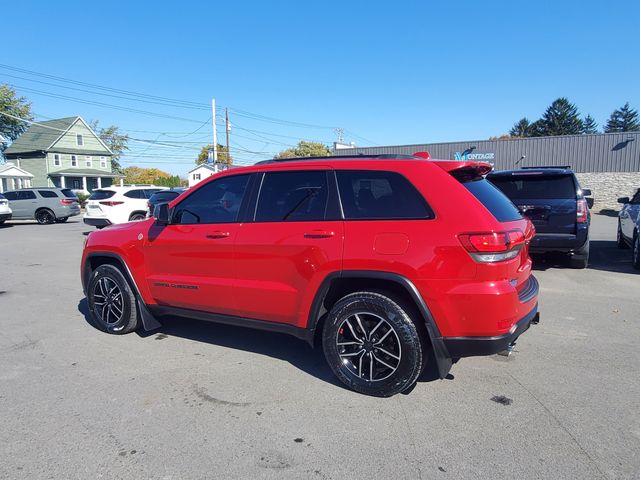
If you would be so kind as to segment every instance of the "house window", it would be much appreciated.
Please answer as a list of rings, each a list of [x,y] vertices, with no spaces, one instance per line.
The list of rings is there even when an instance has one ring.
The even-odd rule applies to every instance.
[[[196,180],[200,180],[201,178],[201,174],[197,173],[198,174],[193,174],[193,179]]]
[[[76,137],[77,146],[82,146],[84,145],[84,141],[83,136],[82,134],[77,134]]]
[[[77,157],[76,155],[71,155],[71,165],[72,167],[76,167],[78,166]]]
[[[61,155],[59,154],[53,154],[54,166],[61,166]]]
[[[90,156],[86,156],[85,159],[85,166],[88,167],[92,167],[92,157]]]
[[[106,157],[102,156],[100,158],[100,164],[101,168],[107,168],[107,162]]]

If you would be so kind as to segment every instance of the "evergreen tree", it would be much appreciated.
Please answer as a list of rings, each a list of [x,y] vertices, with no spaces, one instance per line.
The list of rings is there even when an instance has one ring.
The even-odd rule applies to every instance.
[[[520,120],[516,122],[509,132],[509,135],[515,137],[527,137],[531,136],[531,125],[528,119],[525,117]]]
[[[624,106],[619,109],[614,110],[609,119],[604,129],[605,133],[636,131],[640,131],[640,123],[638,120],[638,111],[630,107],[627,101]]]
[[[537,136],[547,136],[568,135],[581,134],[583,130],[583,123],[579,116],[578,111],[576,106],[569,102],[568,98],[562,97],[554,101],[547,109],[540,120],[540,128]]]
[[[594,134],[598,133],[598,126],[594,119],[589,114],[584,118],[583,123],[583,128],[582,133],[585,134]]]

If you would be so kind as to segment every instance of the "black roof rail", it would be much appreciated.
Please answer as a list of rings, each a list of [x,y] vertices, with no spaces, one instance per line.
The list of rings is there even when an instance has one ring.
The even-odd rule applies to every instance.
[[[563,165],[565,166],[557,165],[553,165],[551,166],[525,166],[520,168],[523,169],[571,169],[571,165]]]
[[[292,161],[315,160],[338,160],[361,159],[365,158],[370,159],[378,159],[382,160],[387,159],[400,159],[404,160],[408,159],[425,160],[421,158],[413,155],[397,154],[390,154],[368,155],[360,153],[356,155],[313,156],[307,157],[276,158],[257,162],[256,165],[284,162]]]

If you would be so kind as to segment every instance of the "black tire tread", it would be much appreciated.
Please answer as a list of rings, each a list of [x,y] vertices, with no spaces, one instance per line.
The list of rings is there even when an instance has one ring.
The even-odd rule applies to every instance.
[[[112,334],[123,335],[135,331],[138,327],[140,322],[136,304],[136,296],[131,287],[128,280],[119,268],[111,264],[104,264],[97,267],[92,273],[89,280],[87,290],[89,308],[91,317],[95,326],[108,333]],[[123,300],[126,304],[126,310],[128,313],[123,320],[124,325],[122,329],[109,328],[105,325],[94,315],[92,303],[89,297],[93,291],[94,284],[100,277],[106,275],[115,280],[123,294]]]

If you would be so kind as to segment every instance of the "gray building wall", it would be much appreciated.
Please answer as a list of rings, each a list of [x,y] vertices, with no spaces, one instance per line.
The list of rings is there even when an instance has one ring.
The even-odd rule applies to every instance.
[[[605,209],[619,209],[616,199],[621,196],[626,196],[640,188],[640,132],[617,133],[495,140],[483,140],[459,142],[374,147],[335,150],[335,155],[413,154],[417,151],[428,151],[432,158],[447,160],[460,159],[481,160],[493,163],[496,170],[510,169],[528,166],[568,165],[576,172],[583,187],[592,189],[595,200],[593,210],[598,211]]]

